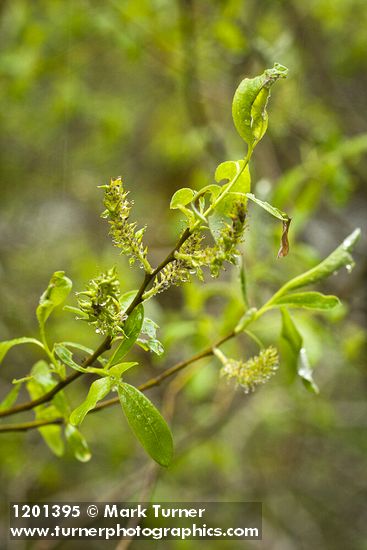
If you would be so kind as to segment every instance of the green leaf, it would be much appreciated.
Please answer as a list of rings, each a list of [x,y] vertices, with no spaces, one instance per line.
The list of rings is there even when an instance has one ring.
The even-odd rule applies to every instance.
[[[31,368],[31,376],[26,385],[27,389],[32,400],[39,398],[54,387],[56,383],[52,376],[49,365],[44,361],[39,361]],[[62,431],[60,425],[52,425],[39,428],[38,430],[47,445],[56,456],[62,456],[64,452],[64,442],[62,438]],[[63,414],[65,407],[65,397],[63,392],[59,392],[53,399],[51,404],[45,404],[38,406],[34,410],[36,420],[52,420],[58,417],[60,412]]]
[[[238,203],[245,204],[246,202],[246,195],[236,191],[230,191],[224,196],[219,201],[215,206],[215,211],[223,215],[228,217],[232,224],[232,217],[236,212],[236,206]]]
[[[267,129],[268,125],[268,115],[266,109],[270,93],[267,88],[262,88],[256,98],[253,104],[251,112],[252,119],[251,128],[254,142],[260,141],[264,135]]]
[[[6,410],[7,409],[11,407],[16,401],[20,391],[22,383],[20,382],[16,382],[12,388],[2,401],[1,400],[0,407],[0,411]]]
[[[89,355],[93,355],[94,351],[94,350],[81,344],[73,342],[67,341],[65,341],[60,343],[60,345],[77,349],[82,351],[88,354]],[[107,363],[106,359],[102,357],[100,357],[95,360],[99,361],[103,366]]]
[[[177,209],[181,211],[187,218],[188,223],[190,228],[194,226],[196,222],[196,217],[193,211],[192,211],[184,206],[180,205],[176,207],[178,208]]]
[[[154,353],[159,356],[161,356],[164,352],[164,348],[162,344],[159,340],[155,339],[152,338],[147,340],[139,338],[136,343],[143,349],[146,351],[150,351]]]
[[[257,198],[251,193],[247,193],[246,195],[250,200],[254,202],[262,208],[278,219],[282,221],[287,221],[289,220],[289,216],[284,212],[266,202],[262,201],[261,200]]]
[[[158,410],[154,406],[147,397],[134,387],[123,382],[118,389],[121,405],[130,426],[136,436],[149,455],[159,464],[166,467],[170,464],[173,454],[173,444],[172,435],[168,426]]]
[[[289,249],[288,235],[289,227],[291,222],[291,218],[284,212],[266,202],[262,201],[254,196],[252,193],[247,193],[246,195],[250,200],[254,202],[272,215],[276,218],[282,221],[282,227],[281,244],[280,248],[278,252],[278,258],[287,256]]]
[[[109,377],[103,377],[93,382],[90,387],[88,394],[85,400],[75,409],[73,411],[70,416],[70,423],[75,426],[79,425],[84,419],[88,412],[96,406],[97,402],[103,399],[111,390],[112,382]]]
[[[36,311],[37,316],[41,329],[43,329],[44,325],[52,311],[56,307],[64,302],[72,289],[72,281],[67,277],[65,275],[64,271],[56,271],[52,276],[47,288],[40,298],[39,305]]]
[[[193,199],[195,195],[195,191],[189,188],[182,188],[177,191],[174,194],[171,200],[170,207],[172,209],[176,209],[180,207],[181,206],[185,206],[190,203]]]
[[[91,366],[87,367],[83,367],[78,364],[73,360],[73,356],[71,351],[66,347],[64,343],[56,343],[54,346],[54,351],[57,356],[62,362],[62,363],[79,372],[86,373],[91,373],[101,375],[106,375],[107,371],[102,368],[91,367]]]
[[[249,305],[247,293],[247,281],[245,265],[244,259],[241,255],[240,270],[240,283],[241,293],[244,305],[246,309],[250,306]]]
[[[44,392],[48,392],[50,390],[56,385],[56,381],[53,377],[50,369],[50,365],[44,360],[40,360],[34,364],[31,370],[31,374],[32,380],[36,382],[39,387],[38,391],[39,393],[32,398],[40,397]]]
[[[231,188],[231,192],[237,192],[245,194],[249,192],[251,188],[251,181],[249,169],[248,164],[245,169],[241,172],[243,168],[244,164],[244,160],[239,160],[237,161],[226,161],[220,164],[217,168],[215,174],[215,179],[218,183],[223,180],[227,180],[231,181],[239,174],[240,174],[236,182]]]
[[[116,378],[120,378],[122,374],[131,368],[139,364],[136,362],[125,362],[113,366],[110,368],[108,372],[110,376],[112,376]]]
[[[214,184],[210,184],[206,186],[205,186],[198,191],[197,196],[202,196],[207,193],[211,194],[213,199],[217,198],[220,193],[222,190],[222,186]]]
[[[124,338],[114,353],[109,363],[111,365],[118,363],[122,360],[137,340],[142,328],[144,317],[144,309],[142,304],[139,304],[133,311],[129,316],[125,323],[123,328],[125,336]]]
[[[136,343],[141,347],[147,351],[149,350],[158,355],[159,356],[164,353],[164,349],[162,344],[156,337],[157,330],[159,327],[154,321],[150,319],[145,317],[141,331],[142,334],[146,335],[149,339],[145,339],[139,338]]]
[[[0,343],[0,363],[2,362],[5,356],[10,349],[14,346],[23,344],[30,343],[37,345],[43,349],[44,349],[44,347],[42,343],[38,340],[34,338],[28,337],[19,337],[21,338],[16,338],[11,340],[5,341]]]
[[[64,345],[60,343],[56,343],[54,346],[54,351],[57,356],[63,363],[71,368],[80,372],[85,372],[85,369],[81,367],[76,363],[74,361],[72,357],[72,352],[68,349]]]
[[[79,308],[73,306],[67,305],[63,307],[64,312],[65,311],[68,311],[76,314],[79,316],[75,318],[77,319],[82,319],[80,320],[88,319],[88,315]]]
[[[82,462],[86,462],[90,460],[91,456],[92,456],[87,443],[84,437],[79,430],[70,424],[67,424],[65,431],[65,436],[71,450],[76,459]]]
[[[237,324],[235,328],[235,333],[237,334],[240,332],[244,331],[248,325],[252,323],[255,317],[257,312],[257,308],[251,308],[246,311]]]
[[[244,204],[246,203],[246,198],[245,194],[235,191],[230,191],[215,205],[213,213],[208,218],[208,222],[209,228],[215,241],[221,238],[223,231],[229,224],[230,227],[233,223],[233,217],[236,213],[237,209],[239,203]]]
[[[51,371],[52,365],[47,364],[46,361],[40,360],[32,368],[30,382],[33,382],[31,399],[36,399],[52,389],[57,383]],[[57,413],[59,413],[65,417],[69,415],[69,407],[64,391],[59,391],[53,398],[51,402],[51,407],[55,408]],[[30,392],[30,388],[27,384],[28,391]],[[44,410],[40,406],[39,411]]]
[[[292,358],[292,362],[296,369],[297,373],[301,378],[303,383],[308,390],[316,393],[320,393],[317,386],[313,379],[313,372],[309,362],[306,350],[303,345],[303,339],[291,317],[287,309],[283,308],[281,311],[282,319],[282,329],[281,334],[283,338],[287,343],[291,352]]]
[[[359,238],[361,233],[360,229],[356,229],[345,239],[341,245],[337,248],[324,260],[315,267],[287,282],[279,291],[283,294],[287,291],[297,289],[312,284],[330,276],[338,271],[341,267],[346,266],[348,270],[351,270],[354,264],[353,258],[350,253]]]
[[[303,346],[299,351],[298,371],[298,375],[302,378],[303,383],[307,389],[311,392],[318,394],[319,392],[318,387],[313,379],[313,371],[309,361],[306,349]]]
[[[213,214],[208,217],[208,223],[210,231],[215,241],[219,240],[222,234],[225,227],[231,224],[231,218],[227,215],[220,211],[216,208],[213,213]],[[219,207],[222,204],[220,203]]]
[[[150,337],[151,338],[155,338],[159,327],[160,326],[151,319],[146,317],[145,316],[141,332],[144,334]]]
[[[270,94],[270,88],[278,79],[286,77],[288,72],[287,68],[275,62],[273,69],[268,69],[261,75],[251,79],[245,78],[238,87],[234,95],[232,106],[232,115],[235,126],[239,134],[251,148],[262,138],[267,128],[268,118],[266,110],[267,104]]]
[[[45,426],[38,429],[39,432],[47,445],[50,449],[56,456],[61,457],[64,453],[65,449],[64,442],[62,438],[62,431],[60,426],[56,425],[51,425],[49,426]],[[45,419],[44,415],[41,419]]]
[[[122,311],[123,313],[129,307],[136,295],[138,291],[137,290],[133,290],[125,293],[120,296],[119,301]]]
[[[280,245],[280,248],[278,252],[278,259],[288,255],[289,250],[288,233],[290,224],[292,220],[285,212],[283,212],[274,206],[257,198],[251,193],[246,193],[246,197],[247,197],[269,213],[270,214],[279,220],[283,221],[283,227]]]
[[[317,292],[306,292],[302,293],[287,294],[277,298],[272,302],[271,307],[278,307],[285,306],[293,308],[304,308],[316,310],[328,310],[340,305],[340,301],[335,295],[327,295]]]

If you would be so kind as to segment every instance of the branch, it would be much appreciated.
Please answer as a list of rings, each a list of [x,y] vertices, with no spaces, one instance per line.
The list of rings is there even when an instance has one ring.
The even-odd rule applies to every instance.
[[[85,373],[80,372],[75,372],[58,383],[48,392],[38,398],[2,411],[0,411],[0,417],[4,417],[12,415],[32,409],[42,404],[49,402],[54,396],[71,383]],[[96,359],[105,351],[110,349],[112,341],[111,337],[107,337],[101,344],[94,353],[84,360],[81,366],[85,368],[93,364]]]
[[[34,408],[40,405],[48,402],[58,393],[71,383],[83,375],[85,373],[79,372],[75,372],[58,383],[48,392],[38,398],[5,410],[0,411],[0,417],[5,417],[20,413]],[[164,267],[175,259],[175,253],[191,235],[191,231],[188,227],[183,233],[174,248],[162,262],[157,267],[151,274],[146,273],[143,281],[134,299],[126,310],[126,315],[129,316],[132,312],[143,300],[143,295],[146,289],[156,276]],[[98,357],[111,348],[112,342],[112,338],[108,335],[93,354],[84,360],[81,366],[85,368],[93,364]]]
[[[176,374],[187,366],[204,358],[214,354],[213,349],[220,346],[225,342],[238,335],[233,331],[228,334],[217,341],[213,345],[208,347],[187,359],[176,364],[162,372],[160,375],[151,379],[137,387],[140,391],[144,392],[153,387],[160,385],[162,381]],[[15,424],[9,424],[0,426],[0,432],[4,432],[25,431],[47,425],[58,424],[62,424],[66,421],[61,417],[50,420],[41,420]],[[99,403],[90,413],[96,412],[119,403],[119,398],[117,397]],[[83,373],[75,373],[79,375]]]
[[[4,424],[0,426],[0,432],[29,431],[27,430],[38,428],[49,425],[62,424],[64,423],[64,419],[61,417],[50,420],[39,420],[21,423],[13,424]]]
[[[170,263],[175,260],[175,252],[179,250],[186,240],[190,237],[191,233],[190,229],[186,228],[172,251],[168,255],[157,267],[151,274],[146,273],[143,282],[130,306],[127,309],[125,313],[128,316],[143,300],[143,295],[145,291],[150,284],[156,276],[164,267]]]

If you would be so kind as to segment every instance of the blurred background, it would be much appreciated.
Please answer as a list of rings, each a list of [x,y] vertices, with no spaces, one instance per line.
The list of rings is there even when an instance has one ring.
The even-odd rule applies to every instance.
[[[197,188],[213,182],[214,169],[223,160],[243,158],[245,148],[231,121],[231,100],[241,78],[258,74],[276,61],[289,67],[289,78],[275,85],[269,106],[269,130],[254,153],[251,169],[254,193],[292,216],[290,256],[277,260],[280,226],[261,209],[251,208],[243,251],[250,303],[259,307],[285,280],[316,264],[359,225],[363,233],[355,254],[357,265],[349,275],[346,270],[319,285],[318,290],[338,294],[344,305],[329,314],[294,313],[309,352],[320,394],[309,394],[285,365],[268,384],[249,397],[220,379],[215,359],[199,362],[149,395],[172,424],[176,449],[174,464],[167,470],[155,469],[131,434],[119,410],[114,407],[87,418],[82,427],[94,457],[87,463],[76,462],[69,452],[61,459],[52,455],[37,432],[1,434],[0,469],[2,528],[6,533],[8,501],[107,500],[152,499],[174,501],[262,501],[264,536],[263,543],[220,543],[223,548],[305,549],[312,548],[365,550],[366,444],[366,247],[367,99],[367,13],[365,0],[227,0],[136,0],[51,0],[1,0],[0,5],[1,194],[0,209],[0,339],[37,335],[36,304],[54,270],[65,270],[78,292],[103,269],[117,265],[123,291],[135,289],[143,273],[129,265],[110,244],[106,222],[100,218],[103,193],[96,187],[121,174],[135,203],[133,217],[148,228],[146,236],[153,264],[168,253],[184,224],[180,216],[168,211],[170,196],[181,186]],[[172,289],[147,305],[148,313],[160,326],[159,337],[167,351],[160,359],[144,352],[133,352],[142,365],[127,380],[137,384],[201,349],[232,327],[242,309],[238,270],[230,267],[219,279]],[[73,340],[93,348],[101,341],[93,331],[69,313],[58,311],[49,322],[49,340]],[[0,399],[10,390],[12,378],[25,376],[40,355],[37,348],[22,346],[10,352],[1,368]],[[280,329],[278,314],[268,315],[255,331],[266,343],[278,342]],[[227,345],[228,354],[245,357],[257,352],[251,341],[245,340]],[[67,393],[75,406],[83,399],[89,385],[82,378]],[[78,548],[71,543],[22,543],[12,544],[17,548]],[[196,542],[165,542],[167,548],[196,548]],[[99,548],[101,543],[88,541],[89,548]],[[32,419],[31,412],[13,420]],[[211,541],[201,541],[202,548],[211,548]],[[137,549],[148,544],[137,542],[130,546]]]

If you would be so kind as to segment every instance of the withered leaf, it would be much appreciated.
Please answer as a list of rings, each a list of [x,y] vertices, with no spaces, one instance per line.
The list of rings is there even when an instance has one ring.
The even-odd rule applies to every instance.
[[[282,221],[282,229],[281,244],[280,248],[278,252],[278,258],[287,256],[289,252],[289,246],[288,235],[289,227],[291,222],[291,218]]]

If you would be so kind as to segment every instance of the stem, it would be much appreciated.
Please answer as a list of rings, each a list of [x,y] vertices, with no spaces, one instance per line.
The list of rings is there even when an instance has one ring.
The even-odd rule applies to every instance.
[[[196,354],[189,359],[176,364],[159,375],[138,387],[139,391],[144,391],[158,385],[167,378],[178,372],[187,366],[200,359],[214,354],[214,348],[217,348],[228,340],[236,336],[243,331],[237,332],[235,329],[227,335],[219,340],[211,346]],[[39,398],[13,407],[0,412],[0,417],[5,417],[20,413],[34,408],[49,401],[61,390],[85,373],[80,372],[75,372],[64,380],[60,382],[49,391]],[[125,312],[129,315],[132,311],[143,299],[143,294],[151,279],[166,265],[174,259],[174,253],[190,235],[190,230],[187,229],[181,237],[175,248],[159,266],[154,271],[151,275],[146,274],[143,282],[134,300]],[[82,363],[82,367],[88,367],[105,351],[111,348],[112,341],[111,337],[107,337],[95,352]],[[271,308],[271,304],[275,297],[278,296],[284,287],[277,291],[256,313],[248,324],[250,324],[258,319]],[[101,409],[112,405],[118,402],[119,398],[113,398],[97,405],[91,412],[95,412]],[[14,430],[7,425],[0,426],[0,432],[5,431],[17,431],[16,424],[14,424]],[[38,427],[38,425],[28,424],[32,427]],[[48,421],[51,425],[55,421]],[[62,422],[58,418],[57,423]],[[20,428],[23,430],[29,428]]]
[[[5,424],[0,427],[0,432],[29,431],[27,430],[33,429],[52,424],[53,425],[58,424],[62,424],[64,421],[64,419],[60,417],[61,418],[56,418],[52,420],[39,420],[28,422],[13,424]]]
[[[85,373],[80,372],[75,372],[57,384],[48,392],[38,398],[5,410],[0,411],[0,417],[4,417],[9,416],[33,409],[35,407],[48,402],[61,390]],[[191,235],[191,232],[188,227],[183,233],[174,248],[152,273],[146,273],[143,281],[134,299],[125,312],[128,317],[138,304],[143,301],[143,295],[147,287],[158,273],[169,263],[175,260],[174,254]],[[81,366],[85,368],[93,364],[100,355],[111,348],[112,342],[112,338],[108,335],[93,354],[83,361]],[[51,358],[52,354],[47,345],[46,351],[49,350],[48,354]],[[55,360],[53,357],[53,364]]]
[[[74,372],[64,380],[61,381],[57,384],[48,392],[38,398],[2,411],[0,411],[0,417],[4,417],[20,413],[34,408],[42,404],[49,402],[54,396],[68,385],[84,374],[80,372]],[[111,337],[107,337],[101,344],[94,353],[90,356],[82,363],[82,367],[87,367],[93,364],[96,359],[104,352],[110,349],[112,341]]]
[[[53,353],[50,349],[47,341],[44,324],[40,324],[40,335],[42,343],[43,343],[44,349],[52,364],[53,364],[57,369],[59,365],[58,365]]]
[[[144,293],[146,289],[156,276],[166,265],[175,260],[174,252],[178,251],[185,241],[190,237],[192,230],[186,228],[174,248],[162,262],[150,273],[146,273],[143,282],[138,291],[134,299],[130,305],[127,309],[125,313],[128,316],[135,308],[138,305],[144,300]]]
[[[143,392],[153,387],[160,385],[162,381],[176,374],[189,365],[214,354],[214,349],[222,345],[222,344],[236,336],[233,330],[230,333],[220,339],[212,345],[192,356],[188,359],[180,362],[167,369],[160,374],[137,387],[142,392]],[[97,412],[100,410],[113,405],[119,402],[119,398],[114,398],[107,400],[100,403],[93,409],[89,412]]]
[[[226,364],[228,361],[228,359],[223,353],[220,349],[216,348],[214,348],[213,351],[214,355],[218,358],[223,365],[227,365]]]
[[[165,370],[158,376],[150,379],[136,388],[142,392],[159,385],[166,379],[174,375],[189,365],[214,354],[214,349],[236,336],[235,332],[233,331],[220,339],[212,345],[199,352],[188,359],[180,362]],[[55,424],[63,424],[65,420],[61,417],[50,420],[40,420],[24,423],[4,425],[0,426],[0,432],[23,431],[41,427],[40,426]],[[99,403],[90,413],[95,412],[119,403],[119,398],[117,397]],[[75,373],[76,377],[80,376],[83,373]]]
[[[144,301],[144,293],[147,288],[161,270],[171,262],[175,260],[175,254],[200,224],[200,220],[197,221],[192,228],[186,228],[182,234],[176,245],[164,260],[151,272],[146,272],[144,279],[138,291],[133,300],[124,313],[129,316],[136,307]],[[0,412],[0,417],[4,417],[9,416],[35,408],[35,407],[48,402],[59,392],[72,382],[84,374],[80,372],[75,372],[58,383],[48,392],[36,399],[16,406]],[[201,358],[213,354],[212,347],[194,356],[189,362],[182,362],[148,382],[142,386],[142,391],[158,384],[167,377],[177,372],[189,364]],[[228,185],[221,195],[210,205],[203,215],[207,217],[231,189],[247,166],[254,149],[249,147],[244,161],[244,165]],[[113,339],[108,335],[95,352],[84,361],[81,366],[85,368],[91,365],[101,354],[110,349]],[[213,346],[216,347],[235,335],[234,330],[230,335],[221,340]],[[52,353],[49,349],[47,343],[44,343],[48,354],[53,363],[55,360]],[[259,311],[255,318],[259,318],[260,309]]]
[[[224,190],[217,198],[207,209],[203,214],[205,219],[215,208],[230,191],[239,178],[246,168],[251,158],[253,151],[253,147],[249,147],[245,158],[244,159],[244,164],[240,170]],[[199,219],[194,225],[192,229],[193,230],[201,223]]]

